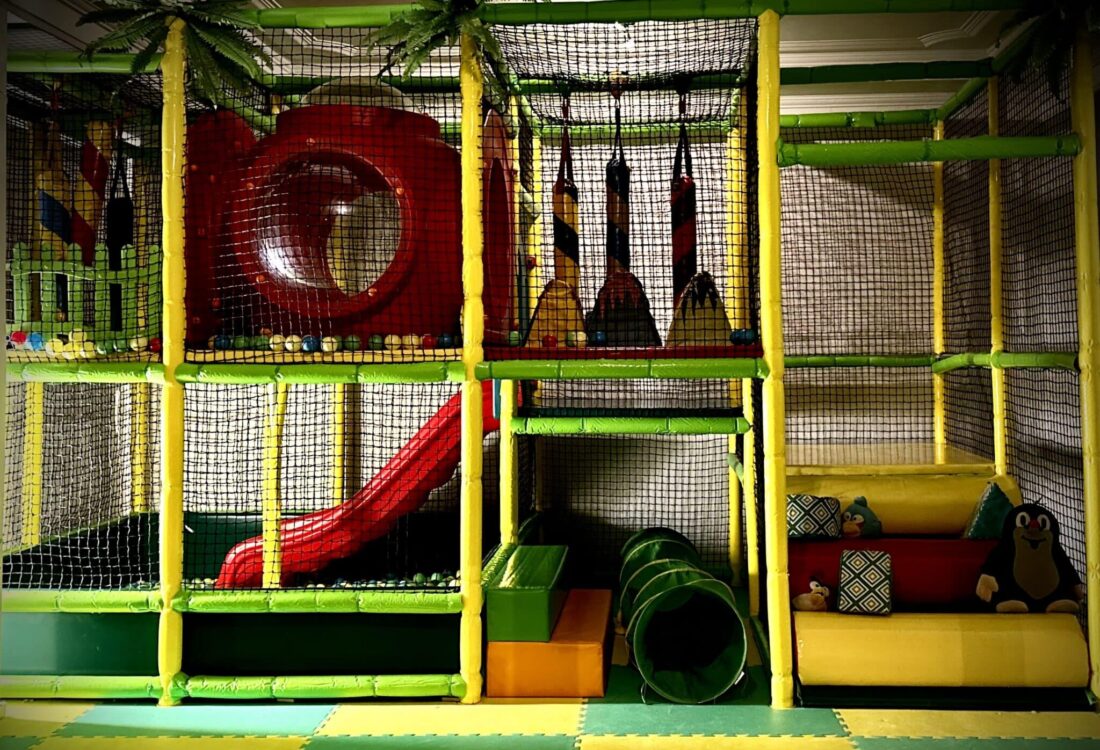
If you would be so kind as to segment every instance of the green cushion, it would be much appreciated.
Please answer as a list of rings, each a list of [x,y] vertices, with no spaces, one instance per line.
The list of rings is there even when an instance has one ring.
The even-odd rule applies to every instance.
[[[965,539],[999,539],[1002,534],[1004,521],[1013,507],[1009,498],[1001,489],[997,483],[990,481],[979,500],[963,534]]]
[[[528,641],[549,642],[567,595],[562,579],[567,550],[565,546],[531,546],[518,546],[508,560],[485,586],[487,638],[491,641]]]

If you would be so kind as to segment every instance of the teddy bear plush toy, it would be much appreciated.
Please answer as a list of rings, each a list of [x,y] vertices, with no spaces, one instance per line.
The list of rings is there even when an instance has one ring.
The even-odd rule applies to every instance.
[[[1059,541],[1059,526],[1055,516],[1037,504],[1023,504],[1014,508],[1005,519],[999,543],[991,552],[982,568],[976,591],[978,597],[1001,613],[1052,612],[1078,612],[1085,592],[1080,578]]]

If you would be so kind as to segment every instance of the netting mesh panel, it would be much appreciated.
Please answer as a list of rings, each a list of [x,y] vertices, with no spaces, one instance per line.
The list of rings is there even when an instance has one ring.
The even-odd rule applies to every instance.
[[[334,386],[290,386],[280,447],[279,488],[284,585],[440,587],[456,585],[459,493],[458,448],[460,437],[457,386],[450,384],[345,386],[343,496],[336,499],[333,481],[339,436],[333,425]],[[186,495],[185,575],[191,586],[209,586],[232,566],[222,567],[231,548],[248,539],[257,548],[243,556],[250,574],[224,577],[221,583],[230,589],[260,586],[259,575],[272,568],[272,558],[261,555],[265,428],[270,428],[276,413],[274,386],[189,386],[187,390]],[[496,436],[487,439],[484,480],[487,527],[495,529],[498,491]]]
[[[818,464],[874,462],[862,458],[849,446],[874,443],[930,443],[932,436],[932,377],[926,368],[895,368],[849,367],[793,369],[785,371],[787,441],[790,445],[788,459],[791,464],[807,463]]]
[[[615,579],[619,570],[621,545],[636,531],[653,526],[671,527],[683,533],[697,546],[707,566],[719,570],[728,567],[728,440],[726,436],[658,437],[560,437],[538,439],[540,476],[537,490],[550,538],[570,545],[572,568],[582,583],[606,583]]]
[[[811,127],[781,128],[781,138],[784,142],[793,144],[823,142],[862,142],[908,140],[917,140],[930,137],[930,130],[928,126],[914,125],[880,125],[866,128],[851,127],[847,128]]]
[[[61,76],[10,74],[7,80],[7,248],[7,292],[5,311],[10,356],[16,359],[91,358],[152,359],[159,358],[160,312],[160,75],[144,75],[133,78],[101,74]]]
[[[189,358],[199,361],[366,361],[456,359],[460,342],[461,272],[459,138],[460,98],[454,82],[458,59],[448,51],[431,56],[411,81],[376,77],[384,65],[384,55],[364,48],[364,29],[263,30],[259,39],[273,54],[274,84],[246,94],[226,90],[220,111],[195,106],[190,116],[187,189]],[[510,144],[502,119],[493,116],[487,124],[486,222],[502,231],[487,233],[487,252],[511,252],[512,217]]]
[[[991,460],[994,455],[992,384],[990,370],[975,368],[964,368],[944,374],[945,394],[946,437],[949,447],[962,450]]]
[[[932,185],[930,165],[911,165],[827,168],[790,167],[781,171],[783,267],[783,304],[785,348],[789,354],[898,354],[930,351],[932,338]]]
[[[944,206],[944,323],[946,352],[975,352],[988,351],[990,347],[990,314],[989,163],[983,160],[945,162],[943,166]],[[988,134],[988,98],[984,91],[945,120],[944,138],[961,138],[981,136]]]
[[[8,415],[5,435],[6,479],[3,536],[4,551],[3,582],[9,588],[106,589],[154,587],[157,581],[157,509],[159,491],[157,390],[148,385],[49,385],[9,382],[7,390]]]
[[[745,83],[755,59],[755,21],[703,21],[687,23],[592,24],[495,27],[505,54],[520,78],[544,82],[527,93],[532,107],[542,123],[540,156],[541,190],[534,198],[541,218],[542,235],[515,265],[521,298],[537,297],[539,301],[519,306],[517,320],[489,319],[486,358],[634,356],[741,356],[754,353],[756,234],[754,104]],[[621,150],[616,147],[616,102],[621,123]],[[609,43],[627,38],[633,40],[630,50]],[[562,157],[566,124],[571,146]]]
[[[1072,178],[1072,160],[1064,158],[1004,160],[1002,164],[1004,243],[1005,348],[1009,351],[1073,351],[1077,349],[1074,210]],[[1003,81],[1000,92],[1000,133],[1006,136],[1026,136],[1070,133],[1067,75],[1062,78],[1058,97],[1052,94],[1044,76],[1028,73],[1021,82]]]
[[[740,411],[740,386],[723,380],[557,380],[525,383],[522,414],[532,416],[579,416],[603,414],[621,416],[637,415],[680,416],[709,414],[720,415]]]
[[[1075,373],[1056,370],[1012,369],[1006,371],[1006,398],[1008,422],[1008,450],[1009,472],[1018,482],[1025,502],[1036,502],[1050,509],[1059,520],[1061,543],[1083,579],[1085,572],[1084,491],[1080,419],[1079,380]]]

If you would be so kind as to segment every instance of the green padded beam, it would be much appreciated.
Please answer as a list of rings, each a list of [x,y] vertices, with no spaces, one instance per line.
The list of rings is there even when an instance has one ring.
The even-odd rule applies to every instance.
[[[854,166],[966,160],[980,160],[1064,156],[1073,156],[1080,152],[1080,141],[1076,135],[1033,137],[1006,137],[984,136],[936,141],[932,140],[835,143],[780,144],[780,166],[786,167],[798,165],[822,167]]]
[[[935,355],[829,355],[789,356],[785,357],[785,367],[790,368],[857,367],[930,367],[935,361]]]
[[[742,358],[684,359],[648,360],[634,359],[580,360],[507,360],[478,363],[475,373],[480,380],[495,379],[515,380],[528,379],[552,380],[561,379],[628,379],[651,378],[692,379],[703,378],[726,379],[760,378],[765,375],[762,359]]]
[[[129,676],[67,675],[0,675],[0,698],[49,699],[81,699],[85,700],[108,699],[159,699],[162,691],[159,677]]]
[[[281,382],[291,384],[419,383],[451,381],[461,381],[463,372],[461,362],[424,362],[418,363],[366,364],[242,364],[183,364],[177,370],[177,378],[184,383],[235,384],[268,384]]]
[[[118,383],[163,382],[163,364],[150,362],[74,361],[61,360],[54,362],[28,362],[8,361],[7,366],[8,377],[17,380],[50,383]]]
[[[920,109],[909,110],[877,112],[819,113],[780,115],[780,128],[868,128],[886,125],[933,125],[936,119],[936,110]]]
[[[195,613],[295,613],[307,612],[330,613],[420,614],[456,614],[462,611],[461,594],[418,591],[360,591],[345,589],[305,589],[295,590],[188,591],[182,594],[171,603],[175,611]]]
[[[750,427],[747,420],[737,417],[516,417],[510,421],[514,434],[537,435],[623,435],[630,434],[653,435],[681,435],[744,434]]]
[[[157,612],[161,610],[161,598],[159,590],[125,591],[89,590],[9,589],[2,592],[1,610],[6,613],[19,612],[69,612],[92,613],[132,613]]]
[[[1072,352],[1052,353],[1032,353],[999,352],[995,353],[965,353],[948,356],[938,360],[932,366],[933,373],[941,374],[968,367],[990,367],[1000,369],[1027,368],[1077,370],[1077,354]]]
[[[343,699],[381,697],[407,698],[414,697],[464,697],[467,687],[459,674],[421,674],[416,675],[345,675],[323,676],[194,676],[186,679],[182,686],[183,696],[200,699],[229,700],[280,700]]]

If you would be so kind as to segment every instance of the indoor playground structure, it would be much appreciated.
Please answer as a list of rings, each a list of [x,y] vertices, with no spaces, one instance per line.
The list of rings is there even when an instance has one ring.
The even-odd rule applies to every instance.
[[[921,706],[1056,708],[1089,706],[1100,689],[1100,324],[1093,70],[1087,43],[1061,78],[1007,74],[1028,43],[1027,28],[989,60],[782,68],[778,45],[784,17],[821,12],[813,1],[486,3],[477,12],[500,46],[509,84],[499,96],[469,34],[404,77],[363,41],[403,6],[250,9],[269,61],[261,78],[206,99],[189,91],[182,21],[136,75],[130,53],[7,52],[7,394],[0,697],[159,701],[390,698],[589,698],[606,694],[609,669],[635,669],[646,702],[708,703],[765,691],[774,707]],[[967,78],[938,109],[780,114],[780,84]],[[1019,2],[837,0],[830,13],[1013,10]]]

